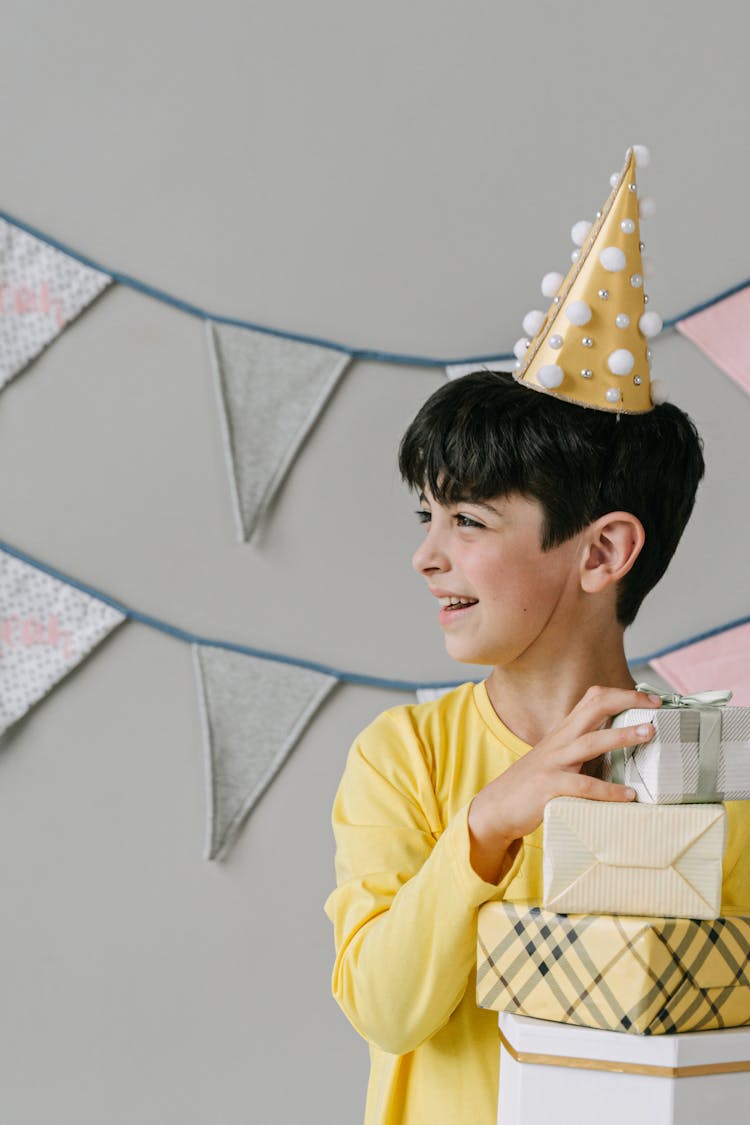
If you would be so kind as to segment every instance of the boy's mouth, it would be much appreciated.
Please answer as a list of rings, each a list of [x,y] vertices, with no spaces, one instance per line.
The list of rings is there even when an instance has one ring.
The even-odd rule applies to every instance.
[[[465,598],[454,596],[444,597],[439,599],[441,610],[454,611],[464,609],[470,606],[477,604],[478,599],[470,598]]]

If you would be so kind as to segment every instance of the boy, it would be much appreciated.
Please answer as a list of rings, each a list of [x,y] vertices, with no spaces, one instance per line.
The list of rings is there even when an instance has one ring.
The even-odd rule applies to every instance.
[[[485,370],[448,383],[432,395],[407,430],[398,455],[402,478],[421,495],[418,515],[427,533],[412,562],[438,601],[447,650],[458,661],[491,666],[486,682],[465,684],[432,703],[392,708],[369,725],[352,746],[333,807],[337,886],[324,905],[335,932],[334,997],[370,1047],[371,1068],[364,1125],[493,1125],[500,1083],[497,1013],[476,1006],[476,914],[485,901],[542,898],[541,825],[546,801],[564,795],[607,801],[631,801],[632,790],[595,778],[594,760],[609,749],[643,743],[653,736],[654,726],[610,730],[609,719],[626,708],[659,706],[660,700],[635,691],[622,640],[646,595],[662,577],[687,523],[704,470],[700,437],[688,416],[665,400],[665,385],[650,378],[650,340],[663,325],[644,292],[640,218],[650,210],[637,194],[636,170],[650,161],[644,146],[632,146],[596,221],[575,223],[570,273],[544,275],[541,292],[553,301],[546,315],[533,309],[524,319],[514,376]],[[750,827],[745,802],[727,803],[728,839],[724,860],[723,908],[750,907]]]
[[[585,774],[588,763],[610,748],[641,743],[653,735],[653,727],[612,731],[605,726],[611,716],[629,707],[657,706],[658,699],[635,691],[624,654],[623,635],[647,593],[663,575],[689,517],[704,468],[700,439],[690,418],[668,402],[637,416],[586,409],[531,390],[505,374],[483,371],[448,383],[435,392],[418,413],[402,440],[398,461],[404,480],[420,493],[419,517],[427,532],[412,561],[437,600],[447,650],[456,660],[493,667],[486,682],[465,684],[433,702],[394,708],[378,717],[352,745],[333,808],[337,885],[324,907],[335,928],[334,996],[355,1028],[369,1042],[371,1066],[364,1125],[492,1125],[496,1120],[499,1083],[498,1013],[475,1006],[476,913],[484,901],[541,898],[541,824],[545,802],[561,794],[615,802],[633,799],[632,791]],[[750,860],[742,855],[749,831],[737,815],[742,805],[730,802],[728,843],[724,863],[724,907],[750,905]]]

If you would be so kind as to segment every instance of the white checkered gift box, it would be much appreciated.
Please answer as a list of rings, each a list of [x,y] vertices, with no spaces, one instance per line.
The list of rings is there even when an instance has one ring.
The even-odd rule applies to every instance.
[[[637,800],[647,803],[670,804],[703,803],[750,799],[750,707],[719,705],[702,706],[688,701],[701,698],[664,694],[662,708],[630,709],[615,717],[612,727],[625,727],[651,722],[657,731],[649,742],[603,755],[602,778],[631,786],[636,791]]]

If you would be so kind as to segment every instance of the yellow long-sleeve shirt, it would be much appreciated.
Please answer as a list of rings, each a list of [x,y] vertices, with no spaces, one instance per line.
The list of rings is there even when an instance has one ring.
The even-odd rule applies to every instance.
[[[352,744],[333,807],[332,820],[336,843],[336,886],[323,907],[333,924],[336,953],[332,982],[333,994],[355,1029],[369,1042],[371,1064],[364,1125],[495,1125],[499,1083],[498,1013],[476,1007],[476,918],[479,905],[491,900],[542,897],[541,826],[524,839],[509,871],[497,885],[485,882],[470,865],[467,814],[473,796],[531,748],[502,723],[489,701],[485,685],[466,684],[433,702],[396,707],[380,715]],[[728,840],[724,863],[724,906],[750,906],[750,805],[745,802],[727,802]]]

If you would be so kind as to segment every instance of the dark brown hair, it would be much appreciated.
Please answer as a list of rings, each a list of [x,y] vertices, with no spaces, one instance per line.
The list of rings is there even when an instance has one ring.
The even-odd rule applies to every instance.
[[[617,617],[623,626],[631,625],[644,598],[665,573],[693,509],[697,488],[705,470],[702,441],[691,418],[675,405],[665,402],[644,415],[621,415],[582,407],[523,386],[505,372],[479,371],[444,384],[425,402],[404,435],[399,448],[399,467],[403,480],[419,492],[426,484],[438,503],[454,503],[458,498],[480,500],[516,493],[538,500],[544,511],[541,549],[547,550],[571,537],[608,511],[625,510],[637,516],[646,531],[645,544],[633,566],[618,586]]]

